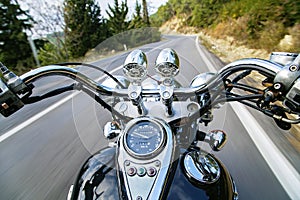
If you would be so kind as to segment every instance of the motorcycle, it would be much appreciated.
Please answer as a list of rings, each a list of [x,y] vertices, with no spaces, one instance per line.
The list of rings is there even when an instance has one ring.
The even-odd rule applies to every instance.
[[[123,70],[124,76],[115,76],[91,64],[79,63],[64,63],[38,68],[26,73],[19,77],[1,63],[0,69],[4,79],[0,79],[0,111],[3,116],[7,117],[19,110],[26,104],[30,104],[73,90],[83,91],[112,114],[112,120],[104,126],[104,136],[110,141],[110,145],[91,156],[82,166],[74,184],[70,188],[67,199],[132,199],[136,200],[151,199],[176,199],[182,195],[188,199],[238,199],[238,191],[234,181],[226,168],[218,158],[199,147],[198,143],[208,143],[213,151],[220,151],[226,143],[227,139],[226,133],[221,130],[214,130],[207,132],[201,130],[201,124],[206,125],[213,121],[212,110],[220,108],[224,103],[236,101],[257,110],[274,119],[277,125],[281,128],[287,130],[291,128],[291,124],[296,124],[300,122],[300,54],[273,52],[269,60],[255,59],[243,59],[230,63],[216,73],[203,73],[196,76],[190,83],[189,87],[183,87],[174,79],[180,70],[179,65],[179,57],[173,49],[167,48],[161,51],[156,59],[155,68],[156,75],[151,77],[148,73],[146,53],[138,49],[131,52],[124,61]],[[65,76],[76,81],[70,85],[58,88],[39,96],[33,96],[34,81],[52,75]],[[101,83],[92,80],[75,68],[65,67],[69,65],[83,65],[104,72],[109,78]],[[261,82],[263,89],[255,87],[243,80],[254,72],[264,77]]]

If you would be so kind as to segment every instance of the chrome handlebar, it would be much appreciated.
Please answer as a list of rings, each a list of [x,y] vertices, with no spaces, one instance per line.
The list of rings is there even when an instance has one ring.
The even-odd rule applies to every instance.
[[[173,95],[179,97],[196,97],[207,92],[209,88],[214,88],[225,82],[229,76],[237,72],[250,70],[255,70],[259,72],[272,80],[279,80],[279,83],[283,85],[289,85],[289,88],[282,91],[278,90],[281,96],[287,95],[285,99],[286,105],[290,110],[300,113],[299,107],[300,103],[300,81],[298,81],[300,76],[299,63],[293,62],[290,66],[284,67],[283,65],[270,61],[258,59],[243,59],[231,63],[222,68],[215,76],[206,82],[195,87],[181,88],[173,88]],[[119,97],[130,97],[129,90],[127,89],[111,88],[100,84],[86,76],[77,70],[76,69],[57,65],[51,65],[33,70],[19,77],[16,76],[12,73],[7,73],[7,68],[1,67],[1,71],[6,70],[7,76],[10,80],[7,80],[7,83],[0,81],[0,111],[4,116],[8,116],[21,108],[25,103],[18,95],[26,95],[30,96],[32,88],[29,87],[34,81],[47,76],[57,75],[69,77],[79,83],[80,87],[79,88],[86,92],[93,92],[98,95],[103,95]],[[161,97],[161,89],[145,89],[141,88],[141,93],[142,97],[153,96]],[[277,116],[272,114],[272,112],[267,115],[277,118]],[[298,123],[299,121],[290,121],[287,123]],[[14,99],[14,102],[9,104],[10,99]],[[100,97],[97,102],[101,102],[104,104]],[[294,78],[290,79],[286,75],[290,75]],[[295,60],[300,60],[299,55]],[[238,100],[238,98],[232,98],[232,100]],[[276,89],[273,82],[273,89]],[[66,89],[70,90],[70,86]],[[23,86],[28,86],[27,88]],[[259,110],[263,112],[262,109]]]
[[[65,76],[70,78],[98,92],[103,95],[107,95],[109,96],[113,95],[117,97],[123,97],[128,96],[128,89],[110,88],[102,85],[91,79],[80,72],[76,69],[57,65],[50,65],[52,66],[47,66],[36,69],[24,74],[20,77],[26,85],[43,77],[56,75]],[[256,59],[243,59],[231,63],[222,68],[216,75],[215,79],[212,79],[210,83],[207,85],[204,84],[194,88],[174,88],[174,94],[178,96],[183,96],[188,97],[195,96],[195,94],[200,94],[204,92],[207,88],[207,86],[216,82],[221,81],[221,79],[225,78],[238,71],[250,69],[257,70],[269,76],[275,77],[276,74],[282,69],[281,65],[266,60]],[[159,89],[151,90],[147,89],[143,89],[142,94],[148,96],[159,95],[160,93]]]

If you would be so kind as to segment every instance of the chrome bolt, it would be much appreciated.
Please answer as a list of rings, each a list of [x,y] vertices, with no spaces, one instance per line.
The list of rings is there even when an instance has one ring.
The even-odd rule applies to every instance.
[[[295,65],[291,65],[289,69],[291,72],[294,72],[298,70],[298,67]]]
[[[134,99],[135,98],[137,97],[137,92],[131,92],[130,95],[130,97]]]
[[[169,86],[171,86],[173,82],[172,79],[166,79],[163,81],[164,85]]]
[[[139,196],[135,199],[137,200],[141,200],[144,199],[140,196]]]
[[[274,89],[279,90],[281,88],[281,84],[279,83],[275,83],[274,85]]]
[[[159,167],[160,165],[160,161],[155,161],[155,163],[154,163],[156,167]]]
[[[168,91],[164,91],[163,93],[163,97],[167,99],[168,98],[170,98],[170,93]]]
[[[126,103],[121,103],[120,107],[119,108],[119,112],[124,113],[127,109],[128,107]]]
[[[129,166],[130,165],[130,161],[126,160],[125,163],[126,166]]]

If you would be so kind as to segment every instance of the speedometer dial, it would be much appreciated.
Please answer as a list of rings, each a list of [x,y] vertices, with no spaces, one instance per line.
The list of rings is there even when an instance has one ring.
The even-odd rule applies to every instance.
[[[152,155],[155,153],[159,152],[159,150],[162,145],[165,138],[163,129],[160,126],[160,125],[152,121],[146,120],[141,120],[143,121],[139,121],[130,128],[128,130],[125,136],[125,145],[128,151],[132,154],[138,156],[145,156]]]

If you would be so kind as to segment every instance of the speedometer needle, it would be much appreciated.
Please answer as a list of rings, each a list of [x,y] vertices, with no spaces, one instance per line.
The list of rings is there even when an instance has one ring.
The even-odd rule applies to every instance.
[[[131,134],[134,135],[141,137],[145,139],[149,139],[150,138],[137,132],[135,132]]]

